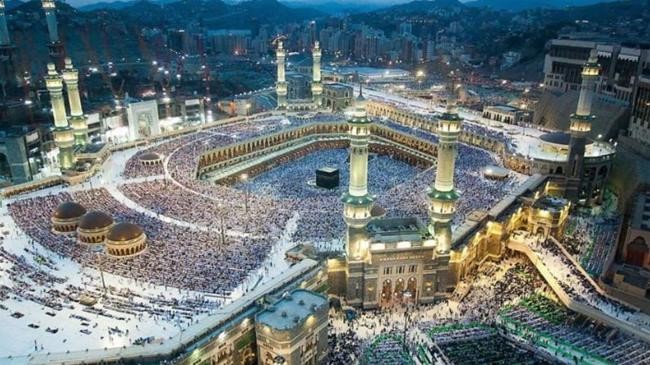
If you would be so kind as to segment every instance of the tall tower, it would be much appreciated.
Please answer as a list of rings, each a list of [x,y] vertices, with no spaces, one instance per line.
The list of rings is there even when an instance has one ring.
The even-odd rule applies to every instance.
[[[352,304],[361,302],[363,294],[363,282],[361,273],[363,272],[363,262],[368,252],[368,242],[365,232],[365,228],[371,218],[371,210],[374,199],[368,193],[367,183],[368,179],[368,146],[372,121],[367,118],[366,103],[360,88],[360,94],[356,100],[348,122],[350,142],[350,160],[349,187],[348,192],[343,194],[342,199],[344,206],[344,217],[347,227],[346,252],[347,270],[347,301]]]
[[[595,85],[596,81],[599,76],[600,67],[597,62],[597,55],[595,50],[591,50],[590,56],[581,73],[582,80],[576,113],[570,115],[570,133],[571,137],[569,142],[568,163],[566,174],[568,179],[566,196],[571,200],[576,201],[580,199],[582,181],[584,170],[584,159],[587,136],[590,132],[592,123],[595,117],[591,112]]]
[[[64,66],[64,62],[65,52],[63,44],[59,37],[56,15],[56,6],[54,0],[42,0],[42,6],[45,13],[49,36],[49,53],[51,61],[55,64],[57,69],[61,70]]]
[[[286,109],[287,105],[287,85],[285,77],[285,63],[286,53],[284,49],[282,40],[278,40],[277,48],[276,52],[277,62],[277,77],[276,88],[278,109]]]
[[[451,96],[447,104],[447,109],[438,120],[436,131],[439,137],[436,176],[434,184],[428,193],[430,222],[429,231],[437,241],[436,252],[444,254],[448,253],[451,247],[451,223],[456,210],[456,201],[460,198],[454,186],[454,178],[455,162],[457,154],[457,142],[461,129],[462,121],[456,110],[455,97]],[[451,93],[453,94],[456,87],[453,83]]]
[[[0,0],[0,88],[1,88],[0,92],[3,99],[7,97],[8,91],[18,86],[17,77],[13,57],[15,48],[11,43],[10,37],[7,24],[5,10],[5,0]]]
[[[67,170],[72,168],[74,164],[73,148],[74,142],[73,130],[69,127],[67,119],[63,94],[63,79],[57,72],[54,64],[48,62],[48,73],[45,78],[46,86],[50,95],[52,111],[54,119],[54,128],[53,132],[55,144],[59,149],[59,163],[62,170]]]
[[[83,113],[79,92],[78,83],[78,70],[74,68],[71,59],[66,57],[65,60],[65,67],[62,73],[63,78],[67,91],[68,99],[70,110],[70,115],[69,122],[74,132],[74,145],[83,145],[87,144],[88,135],[87,120],[86,116]]]
[[[313,73],[313,78],[311,88],[313,101],[317,108],[321,107],[322,103],[322,98],[323,88],[321,82],[321,50],[319,46],[319,42],[317,40],[314,47],[312,51],[313,63],[312,69]]]

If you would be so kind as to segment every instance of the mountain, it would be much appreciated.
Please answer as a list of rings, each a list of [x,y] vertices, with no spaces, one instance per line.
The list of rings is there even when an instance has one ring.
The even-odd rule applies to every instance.
[[[364,1],[357,2],[345,1],[324,1],[297,0],[293,1],[282,1],[283,4],[291,8],[312,8],[330,15],[336,15],[353,14],[372,11],[388,7],[390,4],[380,2]]]
[[[5,7],[6,11],[12,10],[13,9],[23,4],[24,3],[20,0],[9,0],[5,2]]]
[[[496,10],[506,10],[516,12],[524,10],[543,8],[544,9],[561,9],[571,7],[586,6],[606,2],[611,2],[617,0],[476,0],[464,3],[468,6],[479,7],[484,7]]]
[[[464,4],[457,0],[417,0],[406,3],[394,5],[385,9],[381,9],[377,12],[388,13],[432,13],[440,11],[457,11],[466,8]]]
[[[132,5],[133,5],[133,1],[116,1],[112,2],[99,2],[81,6],[76,9],[86,12],[97,10],[110,9],[116,10],[123,9]]]

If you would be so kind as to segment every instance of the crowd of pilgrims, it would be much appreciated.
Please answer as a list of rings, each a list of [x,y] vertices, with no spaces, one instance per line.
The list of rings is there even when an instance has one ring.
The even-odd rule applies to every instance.
[[[272,170],[230,187],[195,178],[195,165],[198,155],[215,147],[305,123],[340,121],[343,116],[334,114],[302,116],[253,118],[245,122],[208,129],[160,143],[137,153],[128,162],[124,174],[128,177],[139,176],[138,157],[143,151],[169,156],[169,178],[121,185],[119,189],[131,200],[153,212],[210,229],[168,223],[126,206],[104,188],[51,195],[20,200],[10,205],[10,211],[16,222],[30,238],[43,244],[56,253],[91,267],[96,266],[96,258],[89,248],[73,243],[74,239],[51,233],[50,216],[59,203],[72,200],[79,202],[88,210],[98,210],[110,214],[116,222],[130,222],[140,225],[147,235],[148,248],[142,255],[124,260],[107,260],[104,269],[108,272],[129,278],[148,281],[159,285],[226,295],[247,277],[249,272],[260,267],[274,242],[280,237],[288,220],[297,211],[299,215],[299,227],[292,238],[295,242],[306,242],[327,248],[327,242],[339,242],[344,228],[340,195],[347,185],[348,173],[347,150],[323,150],[283,164]],[[387,208],[388,216],[418,216],[426,220],[427,212],[426,189],[435,179],[435,168],[423,170],[385,156],[373,156],[370,161],[369,192],[377,195],[377,205]],[[511,189],[517,180],[495,181],[484,179],[480,168],[498,162],[491,154],[460,143],[456,174],[457,187],[463,197],[459,200],[455,224],[459,224],[469,212],[491,206]],[[334,166],[341,170],[341,186],[333,191],[323,191],[308,184],[316,169],[325,166]],[[221,244],[222,223],[226,233],[225,243]]]
[[[431,344],[425,337],[430,329],[452,323],[473,323],[477,322],[494,325],[500,310],[505,306],[513,304],[535,292],[548,290],[532,265],[525,259],[519,256],[509,256],[499,263],[486,262],[471,272],[463,281],[461,293],[455,293],[450,299],[431,304],[415,304],[396,303],[391,307],[375,311],[365,311],[351,315],[346,311],[331,311],[328,337],[331,350],[328,359],[328,364],[349,364],[362,357],[371,348],[376,351],[378,347],[371,347],[379,336],[401,336],[408,352],[415,353],[418,347]]]
[[[76,242],[74,236],[65,236],[52,233],[50,219],[54,210],[60,203],[73,200],[79,202],[88,210],[97,210],[107,213],[117,222],[130,222],[139,225],[147,235],[147,250],[133,258],[104,260],[102,268],[106,271],[123,277],[146,281],[163,286],[226,295],[241,283],[246,281],[249,271],[259,268],[271,248],[270,239],[245,235],[229,236],[222,245],[214,232],[204,231],[168,223],[129,208],[116,200],[105,188],[75,192],[71,195],[65,192],[44,197],[26,199],[11,204],[10,211],[19,227],[30,237],[60,255],[69,257],[85,266],[97,267],[97,261],[93,252],[87,247]]]
[[[450,299],[433,304],[419,305],[397,303],[392,307],[381,310],[349,314],[350,310],[331,310],[328,337],[330,349],[328,364],[349,364],[360,358],[362,364],[370,352],[382,352],[384,348],[399,352],[406,351],[414,358],[427,360],[419,363],[437,363],[451,360],[455,363],[544,363],[538,353],[528,353],[515,345],[500,346],[517,338],[530,338],[533,344],[543,336],[559,343],[567,344],[585,356],[599,356],[616,364],[647,364],[650,346],[635,338],[564,308],[528,260],[516,254],[508,254],[501,262],[495,263],[487,261],[471,271],[457,287]],[[546,351],[545,356],[562,357],[579,363],[585,359],[573,353],[564,353],[557,350]],[[516,324],[515,329],[503,327],[505,319]],[[391,362],[387,356],[386,364],[401,364],[414,362]],[[511,339],[507,341],[503,335]]]
[[[127,337],[131,343],[135,337],[129,335],[129,322],[141,323],[145,318],[161,324],[163,330],[176,326],[183,327],[196,322],[198,316],[206,314],[220,307],[224,302],[219,299],[206,297],[198,293],[176,293],[148,292],[152,285],[146,282],[121,283],[127,279],[119,279],[122,288],[117,288],[109,284],[104,289],[95,275],[80,270],[74,282],[60,270],[58,258],[50,256],[52,252],[43,252],[35,243],[32,238],[28,238],[30,244],[17,253],[0,246],[0,271],[6,280],[0,287],[0,309],[9,312],[14,319],[24,321],[24,325],[34,330],[34,351],[56,351],[58,347],[50,347],[52,343],[65,343],[76,336],[74,331],[61,331],[61,327],[70,329],[79,326],[84,336],[93,334],[100,340],[106,338],[111,342],[119,337]],[[34,320],[29,306],[25,305],[24,300],[35,304],[48,316],[55,321]],[[0,240],[19,238],[24,234],[8,228],[0,235]],[[164,338],[164,333],[157,333],[155,338]],[[68,322],[57,325],[56,319]],[[98,302],[98,305],[88,306],[91,302]],[[72,246],[70,242],[60,242]],[[52,336],[57,336],[53,342]],[[136,331],[139,324],[135,324]]]
[[[621,221],[620,216],[605,216],[596,218],[577,215],[572,215],[569,218],[565,235],[562,237],[561,242],[568,252],[579,262],[580,262],[587,272],[594,276],[598,276],[602,273],[609,255],[612,247],[617,241],[617,236]]]
[[[527,298],[516,305],[504,309],[501,314],[502,318],[515,326],[515,331],[522,332],[535,333],[532,339],[533,343],[543,336],[553,339],[555,343],[568,344],[578,350],[579,354],[562,354],[559,349],[553,350],[553,356],[564,355],[563,358],[578,360],[582,363],[590,363],[585,357],[600,357],[609,363],[630,365],[637,364],[647,364],[650,360],[650,345],[610,327],[605,326],[593,320],[571,311],[545,296],[536,295]]]
[[[528,237],[527,242],[529,246],[540,258],[544,265],[548,267],[550,272],[567,294],[574,300],[596,308],[601,311],[609,315],[630,323],[644,327],[650,326],[650,321],[647,316],[636,310],[602,293],[593,281],[582,271],[571,260],[556,241],[552,238],[544,239],[540,237]]]
[[[347,150],[324,150],[305,155],[297,161],[288,161],[272,170],[233,185],[218,184],[195,178],[196,157],[210,149],[313,121],[341,121],[342,115],[316,115],[309,118],[279,117],[252,119],[247,122],[202,131],[163,142],[140,151],[128,161],[123,174],[125,178],[158,175],[160,170],[147,171],[140,168],[138,156],[146,151],[168,156],[169,178],[137,183],[126,182],[118,187],[129,199],[155,213],[209,228],[185,227],[166,222],[128,207],[103,188],[24,199],[12,203],[9,209],[16,223],[29,237],[62,257],[69,257],[85,266],[97,267],[97,257],[87,248],[76,243],[74,238],[52,234],[50,219],[54,210],[61,202],[75,200],[88,209],[106,212],[117,222],[129,222],[139,224],[147,235],[148,249],[140,255],[129,259],[103,261],[103,270],[124,277],[168,287],[226,295],[243,282],[252,270],[259,269],[274,243],[282,234],[287,222],[294,212],[300,213],[299,227],[291,238],[297,242],[321,243],[341,238],[344,226],[341,215],[340,193],[346,188],[348,175]],[[506,271],[487,265],[467,279],[473,282],[470,290],[460,295],[458,305],[445,304],[418,307],[411,316],[430,326],[445,319],[489,321],[503,304],[544,286],[530,267],[520,262],[506,265]],[[369,167],[369,191],[377,196],[376,204],[387,209],[387,216],[418,216],[426,221],[427,215],[426,190],[435,179],[435,167],[424,170],[383,156],[372,156]],[[461,193],[454,224],[459,225],[471,211],[490,208],[519,182],[514,176],[500,182],[483,178],[482,167],[500,163],[491,153],[459,143],[455,179],[457,190]],[[333,191],[322,191],[308,184],[316,168],[333,165],[341,170],[341,187]],[[352,327],[334,336],[335,346],[354,349],[349,343],[365,343],[358,339],[359,331]],[[225,243],[221,243],[220,233],[222,221],[226,232]],[[381,313],[377,318],[366,318],[370,329],[374,321],[382,321]],[[346,351],[341,351],[339,363],[346,363]],[[502,278],[495,283],[492,275],[501,271]],[[375,327],[373,333],[377,334],[390,329]],[[382,322],[389,327],[391,322],[387,316]]]
[[[275,168],[247,181],[228,186],[196,178],[195,166],[199,155],[212,149],[285,128],[296,127],[309,122],[331,122],[344,120],[344,116],[336,114],[310,114],[308,119],[298,116],[261,118],[238,124],[223,126],[217,130],[207,130],[162,143],[145,150],[169,156],[168,170],[172,179],[187,190],[166,181],[157,181],[124,184],[119,188],[129,197],[151,210],[166,216],[207,226],[220,227],[221,212],[227,212],[226,225],[230,228],[245,222],[252,234],[263,233],[270,227],[282,227],[291,212],[300,212],[299,227],[293,238],[297,242],[326,246],[339,238],[344,228],[340,195],[347,185],[348,164],[346,151],[325,151],[316,152],[316,148],[306,148],[301,158],[290,161],[280,161]],[[369,168],[369,193],[377,196],[377,204],[387,210],[387,216],[417,216],[427,221],[427,209],[426,190],[435,178],[435,167],[424,171],[383,156],[371,157]],[[513,177],[501,182],[483,178],[482,167],[499,164],[493,154],[460,143],[456,172],[456,185],[463,198],[459,200],[454,225],[460,224],[470,212],[491,206],[511,190],[519,181]],[[338,167],[341,174],[340,188],[332,191],[324,191],[307,184],[315,177],[315,170],[324,166]],[[401,126],[401,131],[421,134],[428,139],[438,140],[434,134]],[[253,216],[269,211],[274,211],[270,222]],[[137,155],[128,160],[127,166],[135,166],[139,163]],[[249,205],[248,214],[232,205]],[[383,121],[396,128],[398,123]]]

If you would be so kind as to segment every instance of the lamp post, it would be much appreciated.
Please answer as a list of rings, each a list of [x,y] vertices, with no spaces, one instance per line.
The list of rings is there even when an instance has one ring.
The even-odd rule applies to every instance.
[[[249,176],[245,173],[241,175],[241,180],[245,185],[245,213],[248,214],[249,209],[248,205],[249,195],[249,187],[247,183],[248,177]]]
[[[96,257],[100,273],[100,275],[102,286],[105,294],[107,290],[104,277],[101,256],[104,251],[103,245],[93,245],[92,250],[96,255]]]
[[[218,209],[219,207],[220,221],[220,226],[221,242],[223,246],[225,243],[225,231],[224,216],[224,212],[223,205],[220,203],[219,202]]]

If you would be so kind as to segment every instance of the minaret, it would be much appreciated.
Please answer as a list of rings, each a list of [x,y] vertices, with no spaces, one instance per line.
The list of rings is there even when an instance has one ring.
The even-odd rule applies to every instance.
[[[276,49],[277,65],[277,80],[276,85],[277,101],[278,109],[286,109],[287,105],[287,85],[285,77],[285,63],[286,53],[284,49],[282,40],[278,40],[277,51]]]
[[[87,119],[83,113],[79,92],[78,83],[78,70],[74,68],[71,59],[66,57],[65,60],[65,68],[62,73],[63,78],[67,91],[68,99],[70,110],[70,115],[69,122],[74,132],[74,145],[83,145],[87,144],[88,135]]]
[[[51,60],[56,66],[57,69],[61,70],[64,66],[64,60],[65,54],[63,44],[59,37],[56,15],[56,6],[54,0],[42,0],[42,6],[45,13],[49,36],[49,40],[50,42],[48,46],[50,51],[49,53]]]
[[[59,162],[61,170],[67,170],[72,168],[74,164],[73,149],[74,139],[73,130],[69,127],[66,115],[65,105],[63,95],[63,80],[56,70],[54,64],[48,62],[48,73],[45,78],[46,86],[50,95],[52,111],[54,119],[54,128],[53,132],[55,144],[59,149]]]
[[[319,42],[317,40],[314,47],[312,51],[313,63],[312,70],[313,68],[313,78],[311,88],[313,101],[317,108],[320,108],[322,104],[322,98],[323,88],[321,82],[321,50],[319,46]]]
[[[6,19],[5,8],[5,0],[0,0],[0,84],[2,97],[6,98],[8,93],[8,89],[12,89],[18,86],[17,78],[13,59],[14,51],[14,47],[11,42]]]
[[[583,172],[584,159],[587,136],[591,130],[591,125],[595,117],[591,112],[595,85],[596,81],[599,76],[600,67],[597,62],[597,55],[595,50],[591,50],[590,56],[581,73],[582,80],[576,113],[570,115],[570,132],[571,136],[569,144],[568,163],[566,174],[570,180],[567,187],[567,198],[577,202],[580,196],[581,184]]]
[[[362,94],[362,86],[348,120],[350,143],[350,167],[348,192],[343,194],[342,199],[344,206],[344,220],[347,226],[346,253],[346,259],[348,267],[347,292],[346,299],[352,303],[362,301],[363,283],[360,276],[353,275],[355,271],[362,270],[363,262],[369,249],[365,228],[371,218],[371,210],[374,199],[368,193],[367,183],[368,179],[368,148],[370,133],[371,120],[367,118],[366,101]]]
[[[429,209],[430,220],[429,231],[437,241],[436,252],[441,253],[448,253],[451,247],[451,223],[456,210],[455,203],[460,198],[454,187],[454,178],[455,162],[457,154],[457,141],[461,130],[462,120],[457,113],[454,93],[456,85],[452,84],[451,96],[447,103],[447,110],[438,119],[436,130],[439,137],[437,160],[437,168],[435,181],[428,194],[430,204]]]
[[[9,46],[11,43],[6,19],[5,8],[5,0],[0,0],[0,46]]]

